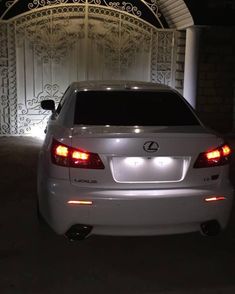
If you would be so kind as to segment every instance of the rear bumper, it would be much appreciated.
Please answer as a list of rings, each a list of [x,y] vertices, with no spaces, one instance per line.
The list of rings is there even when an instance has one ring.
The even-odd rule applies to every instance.
[[[39,189],[39,201],[40,211],[51,227],[59,234],[64,234],[73,224],[84,224],[93,226],[92,234],[123,235],[147,235],[170,234],[200,231],[200,224],[209,220],[217,220],[222,228],[226,227],[232,206],[233,192],[232,186],[228,185],[220,187],[216,190],[202,189],[185,189],[131,190],[110,190],[81,188],[73,186],[69,182],[50,179],[44,189]],[[210,196],[224,196],[227,200],[206,203],[205,198]],[[87,200],[92,201],[92,205],[67,204],[69,200],[77,201],[80,200]]]

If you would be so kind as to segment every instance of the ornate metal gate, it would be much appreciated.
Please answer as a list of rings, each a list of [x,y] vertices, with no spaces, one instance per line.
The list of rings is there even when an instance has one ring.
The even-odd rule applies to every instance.
[[[0,75],[1,79],[0,88],[0,134],[24,135],[31,134],[35,128],[42,128],[45,123],[48,113],[40,109],[40,101],[47,99],[53,99],[58,102],[69,83],[75,80],[83,80],[126,79],[158,82],[174,86],[175,49],[174,42],[176,36],[175,31],[157,28],[141,18],[141,11],[134,6],[123,2],[122,7],[118,2],[113,4],[101,5],[100,0],[74,0],[69,4],[67,0],[55,1],[41,1],[37,0],[28,5],[29,11],[12,18],[8,21],[0,23]]]

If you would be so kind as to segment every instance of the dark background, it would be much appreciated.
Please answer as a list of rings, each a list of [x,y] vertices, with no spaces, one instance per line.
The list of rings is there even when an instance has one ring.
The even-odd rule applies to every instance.
[[[185,2],[189,9],[196,25],[235,25],[235,0],[185,0]]]

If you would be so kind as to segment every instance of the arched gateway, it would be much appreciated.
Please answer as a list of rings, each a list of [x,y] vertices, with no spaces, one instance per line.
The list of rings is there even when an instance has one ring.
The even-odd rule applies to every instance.
[[[33,130],[44,125],[48,113],[40,109],[40,101],[51,98],[58,102],[62,94],[70,82],[77,80],[87,80],[122,79],[150,81],[164,83],[175,87],[177,63],[178,33],[175,28],[171,29],[159,8],[162,1],[148,0],[123,2],[100,0],[38,0],[24,1],[16,0],[14,1],[2,1],[0,8],[2,12],[0,24],[0,75],[1,79],[0,88],[0,134],[23,135],[32,134]],[[166,10],[163,4],[162,9]]]

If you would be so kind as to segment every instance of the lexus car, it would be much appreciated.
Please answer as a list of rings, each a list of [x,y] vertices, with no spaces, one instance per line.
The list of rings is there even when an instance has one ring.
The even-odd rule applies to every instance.
[[[80,240],[92,234],[137,236],[200,232],[204,235],[215,235],[225,228],[228,222],[232,204],[233,190],[228,177],[231,149],[224,139],[203,125],[188,102],[174,89],[161,84],[131,81],[86,81],[71,83],[56,108],[53,100],[43,100],[40,106],[45,110],[50,110],[51,114],[46,129],[46,136],[39,156],[37,189],[38,193],[38,213],[56,233],[67,236],[71,240]]]

